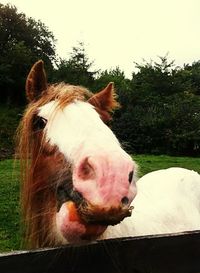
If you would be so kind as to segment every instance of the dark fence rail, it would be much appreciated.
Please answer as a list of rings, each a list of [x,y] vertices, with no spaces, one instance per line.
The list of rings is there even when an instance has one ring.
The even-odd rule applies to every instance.
[[[161,273],[200,273],[200,231],[174,234],[149,236],[128,238],[114,239],[96,242],[88,245],[76,246],[67,246],[59,248],[46,249],[31,251],[14,252],[0,255],[0,272],[4,273],[86,273]]]

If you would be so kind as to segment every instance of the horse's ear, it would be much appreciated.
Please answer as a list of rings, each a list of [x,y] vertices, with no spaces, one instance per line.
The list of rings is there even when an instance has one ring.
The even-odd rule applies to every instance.
[[[40,96],[41,92],[47,89],[47,83],[46,74],[44,68],[44,64],[42,60],[39,60],[33,65],[28,75],[26,82],[26,95],[29,102],[33,101],[34,100],[38,100],[36,99]]]
[[[98,109],[102,111],[110,112],[119,107],[119,103],[116,100],[116,94],[114,88],[114,83],[110,82],[103,90],[93,95],[93,96],[87,101]]]

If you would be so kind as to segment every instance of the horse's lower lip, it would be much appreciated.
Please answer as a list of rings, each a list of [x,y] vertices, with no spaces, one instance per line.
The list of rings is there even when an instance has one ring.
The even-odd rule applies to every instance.
[[[87,224],[93,226],[100,226],[104,227],[103,226],[107,227],[107,226],[111,225],[113,226],[118,224],[126,217],[128,216],[119,217],[107,219],[97,220],[94,218],[96,218],[95,215],[93,220],[92,218],[84,220],[83,221]],[[84,217],[84,218],[88,218],[86,217],[88,216]]]
[[[87,225],[89,224],[85,225],[86,229],[85,235],[84,233],[81,237],[81,239],[86,240],[91,240],[95,239],[99,236],[106,230],[107,226],[95,225],[91,224]]]
[[[75,203],[71,201],[67,201],[69,202],[64,203],[61,208],[59,212],[57,214],[57,222],[62,235],[68,242],[73,243],[78,243],[82,241],[83,240],[89,240],[89,241],[97,239],[102,233],[106,230],[107,226],[103,226],[99,224],[91,224],[87,223],[81,219],[79,214]]]

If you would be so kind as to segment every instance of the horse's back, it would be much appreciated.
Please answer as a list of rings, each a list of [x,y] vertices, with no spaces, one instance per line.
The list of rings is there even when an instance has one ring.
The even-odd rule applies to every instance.
[[[153,233],[177,232],[189,230],[200,229],[200,175],[196,172],[182,168],[170,168],[168,169],[160,170],[152,172],[144,176],[137,181],[138,193],[133,202],[135,209],[135,217],[133,211],[133,223],[135,219],[135,225],[139,224],[137,228],[139,234],[141,229],[142,230]]]
[[[200,229],[200,175],[196,172],[182,168],[176,168],[172,168],[155,171],[148,174],[139,179],[137,183],[138,193],[132,203],[134,207],[131,217],[126,219],[120,224],[116,230],[119,235],[120,231],[122,236],[133,236],[155,234],[162,234],[166,233],[187,231]],[[108,234],[112,237],[112,233],[116,232],[113,227]]]
[[[166,197],[170,194],[182,195],[186,193],[194,195],[200,195],[200,175],[195,171],[177,167],[171,167],[173,168],[164,169],[151,172],[145,175],[137,181],[138,194],[135,200],[140,197],[140,193],[146,192],[146,194],[150,193],[150,194],[157,199],[159,195],[160,196]],[[192,195],[188,195],[189,198]]]

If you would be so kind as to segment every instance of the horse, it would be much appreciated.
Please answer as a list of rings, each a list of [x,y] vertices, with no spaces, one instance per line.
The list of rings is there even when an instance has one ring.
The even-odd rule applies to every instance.
[[[113,83],[109,83],[104,89],[94,95],[84,87],[70,85],[62,83],[48,85],[43,62],[40,60],[34,64],[29,73],[26,82],[26,95],[29,103],[18,129],[18,153],[20,158],[22,186],[21,193],[22,212],[26,245],[31,248],[53,246],[69,243],[77,243],[96,239],[106,230],[108,226],[118,224],[125,218],[130,216],[132,210],[131,203],[136,194],[135,177],[137,166],[131,157],[122,148],[116,137],[107,125],[111,117],[111,113],[118,105]]]
[[[195,172],[180,168],[172,168],[151,173],[144,176],[137,181],[137,163],[124,150],[109,126],[112,111],[119,107],[113,83],[109,83],[103,90],[94,94],[84,87],[71,85],[63,83],[49,84],[47,82],[43,61],[40,60],[34,64],[29,73],[26,82],[26,95],[29,103],[19,126],[18,131],[18,152],[21,164],[21,202],[26,246],[30,248],[58,246],[69,243],[87,243],[93,240],[183,231],[196,229],[200,228],[199,202],[200,198],[200,176]]]

